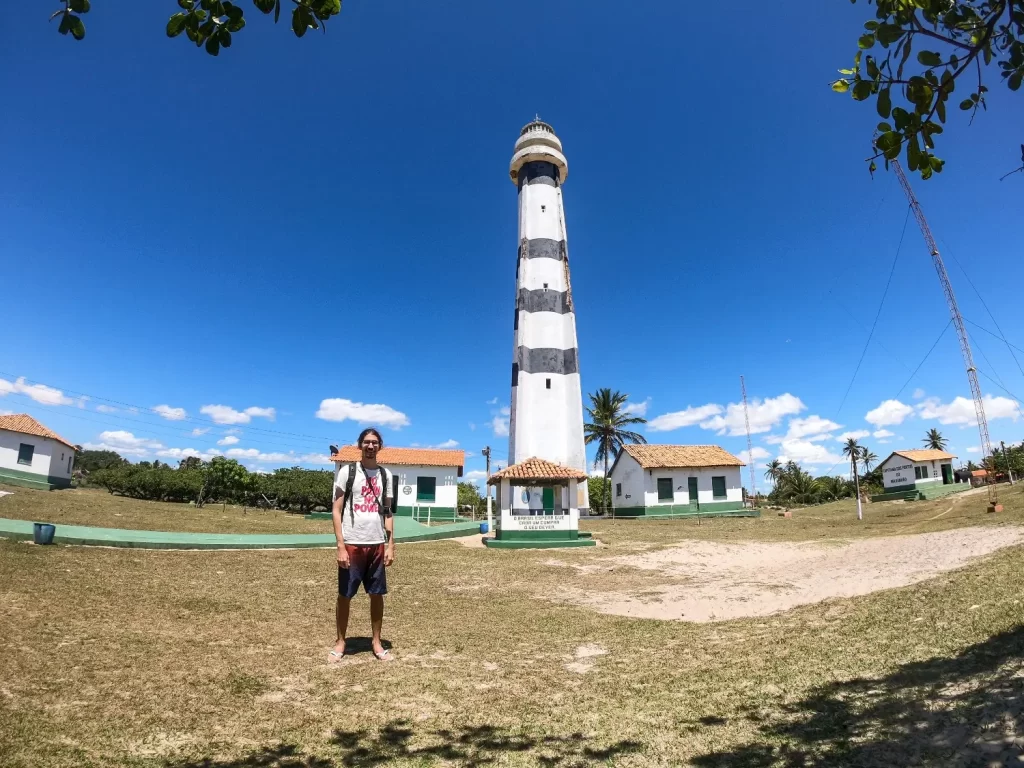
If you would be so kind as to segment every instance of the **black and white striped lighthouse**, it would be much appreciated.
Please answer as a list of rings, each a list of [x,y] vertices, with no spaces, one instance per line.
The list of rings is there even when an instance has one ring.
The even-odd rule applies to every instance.
[[[509,464],[517,464],[534,456],[587,473],[583,429],[583,409],[575,317],[570,278],[562,188],[568,173],[568,164],[553,128],[538,118],[521,129],[510,165],[510,177],[519,189],[519,238],[510,411]],[[580,510],[589,509],[586,481],[579,483],[577,505]]]

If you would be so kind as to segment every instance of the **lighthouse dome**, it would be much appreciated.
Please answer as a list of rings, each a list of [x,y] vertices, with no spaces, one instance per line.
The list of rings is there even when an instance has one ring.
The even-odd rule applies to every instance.
[[[533,162],[545,162],[553,164],[558,169],[559,183],[563,183],[568,175],[568,163],[562,151],[562,145],[551,125],[537,118],[523,127],[515,146],[509,172],[511,181],[518,186],[520,171],[525,164]]]

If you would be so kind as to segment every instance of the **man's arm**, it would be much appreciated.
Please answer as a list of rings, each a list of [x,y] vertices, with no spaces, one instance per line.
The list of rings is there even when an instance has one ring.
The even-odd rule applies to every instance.
[[[384,525],[386,536],[385,565],[390,566],[394,561],[395,546],[394,535],[394,518],[393,513],[394,503],[394,499],[389,499],[390,504],[384,517]]]
[[[349,565],[349,559],[343,536],[342,517],[345,501],[345,496],[344,491],[340,488],[335,488],[335,500],[332,505],[332,520],[337,543],[337,560],[340,568],[347,568]]]

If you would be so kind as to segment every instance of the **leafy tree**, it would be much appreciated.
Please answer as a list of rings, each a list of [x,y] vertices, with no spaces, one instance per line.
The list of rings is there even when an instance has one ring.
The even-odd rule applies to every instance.
[[[644,436],[626,429],[627,426],[647,423],[645,418],[631,415],[624,409],[629,395],[603,388],[589,395],[591,406],[585,409],[592,422],[584,425],[585,444],[597,444],[596,460],[604,462],[604,480],[608,479],[609,459],[616,459],[625,443],[647,443]]]
[[[486,500],[481,494],[476,483],[462,482],[458,482],[457,495],[458,512],[461,514],[466,506],[470,506],[475,514],[484,514],[486,511]]]
[[[128,461],[115,452],[107,450],[89,450],[77,449],[74,464],[76,470],[90,473],[96,470],[125,465]]]
[[[834,500],[839,500],[852,495],[852,490],[849,482],[844,478],[837,476],[831,476],[829,477],[819,478],[818,483],[819,491],[825,496]]]
[[[852,471],[854,478],[855,493],[857,498],[858,518],[860,518],[861,510],[859,478],[857,464],[863,453],[863,449],[859,444],[856,439],[851,437],[847,439],[842,451],[842,453],[850,459]]]
[[[782,462],[778,459],[774,459],[766,465],[766,470],[763,476],[774,484],[777,485],[784,473],[784,468]]]
[[[202,465],[202,460],[197,456],[187,456],[187,457],[179,461],[179,470],[201,469]]]
[[[173,38],[183,34],[198,47],[204,47],[208,54],[217,56],[222,48],[229,48],[233,41],[232,35],[242,30],[246,24],[243,8],[226,0],[176,0],[181,11],[170,16],[166,29],[167,36]],[[296,37],[303,37],[309,29],[326,29],[327,19],[341,12],[341,0],[290,0],[293,4],[291,26]],[[82,16],[91,10],[91,0],[64,0],[63,6],[51,15],[50,20],[60,17],[58,32],[63,35],[71,34],[74,39],[81,40],[85,37],[85,26]],[[273,13],[275,24],[279,19],[282,8],[282,0],[253,0],[253,5],[264,14]]]
[[[923,445],[928,449],[945,450],[948,442],[936,428],[931,428],[926,434],[926,436],[923,441]]]
[[[602,477],[590,477],[588,481],[589,502],[593,510],[601,509],[606,510],[611,509],[610,480]]]
[[[865,446],[866,447],[862,447],[862,451],[860,459],[863,465],[865,474],[869,473],[872,467],[878,460],[878,456]]]
[[[882,157],[887,165],[905,152],[907,167],[925,179],[942,170],[944,161],[934,155],[935,137],[942,134],[947,117],[947,107],[958,84],[970,71],[971,83],[958,108],[971,113],[971,121],[986,104],[985,72],[995,60],[1003,80],[1011,91],[1019,90],[1024,76],[1024,0],[874,0],[876,17],[865,23],[852,68],[838,70],[843,77],[831,83],[833,91],[850,94],[857,101],[875,100],[877,112],[884,122],[878,124],[873,144],[875,154],[869,170],[876,170],[875,158]]]
[[[225,500],[236,497],[245,486],[248,470],[235,460],[218,456],[202,466],[203,486],[196,500],[196,506],[201,507],[207,499],[215,498],[221,500]]]

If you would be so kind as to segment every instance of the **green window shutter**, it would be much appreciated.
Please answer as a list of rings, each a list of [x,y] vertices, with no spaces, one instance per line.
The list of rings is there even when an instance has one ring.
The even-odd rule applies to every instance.
[[[432,477],[417,477],[417,493],[416,497],[417,501],[432,502],[436,501],[436,478]]]
[[[673,497],[673,482],[671,478],[660,478],[657,480],[658,500],[661,501],[672,501]]]
[[[24,465],[31,465],[34,453],[34,446],[29,444],[20,444],[17,463]]]
[[[713,499],[724,499],[727,497],[726,484],[726,478],[723,476],[713,476],[712,481]]]

